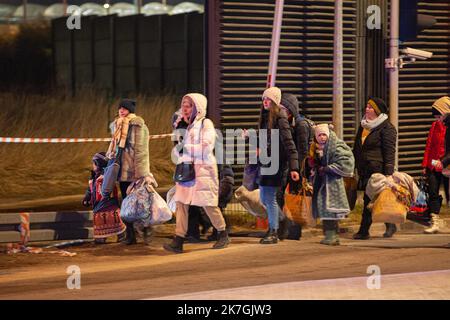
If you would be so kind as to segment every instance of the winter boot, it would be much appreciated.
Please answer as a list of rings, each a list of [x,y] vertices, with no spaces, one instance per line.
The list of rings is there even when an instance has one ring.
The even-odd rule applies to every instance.
[[[228,236],[228,232],[225,230],[223,231],[219,231],[217,237],[218,238],[216,242],[213,246],[213,249],[222,249],[227,247],[230,242],[230,240]]]
[[[386,231],[383,235],[384,238],[390,238],[396,233],[397,229],[396,224],[386,223]]]
[[[425,232],[423,233],[429,234],[433,234],[438,232],[439,230],[440,220],[439,215],[432,213],[431,216],[431,226],[423,231]]]
[[[216,228],[213,228],[212,234],[208,236],[207,235],[207,240],[210,241],[217,241],[218,239],[218,233]]]
[[[288,239],[289,231],[289,222],[287,218],[286,217],[281,221],[279,222],[278,237],[280,241],[285,240],[287,237]]]
[[[336,231],[337,230],[326,230],[325,233],[325,238],[319,242],[321,243],[319,244],[329,245],[333,246],[340,245],[340,242],[339,237]]]
[[[370,234],[366,233],[363,233],[359,232],[353,235],[353,237],[354,240],[369,240],[370,238]]]
[[[186,239],[179,236],[175,236],[170,244],[164,244],[163,246],[165,250],[175,253],[182,253],[183,251],[183,244],[185,240]]]
[[[323,227],[325,238],[319,243],[326,245],[332,245],[332,246],[341,244],[340,243],[338,233],[339,228],[338,226],[338,222],[334,220],[323,220]]]
[[[149,245],[151,241],[152,230],[151,226],[147,227],[144,227],[143,230],[143,240],[145,244],[145,245]]]
[[[132,245],[137,243],[136,238],[134,227],[133,223],[125,223],[126,227],[126,237],[125,244],[128,245]]]
[[[260,243],[263,244],[276,244],[278,241],[278,231],[275,229],[273,229],[268,232],[264,238],[260,240]]]

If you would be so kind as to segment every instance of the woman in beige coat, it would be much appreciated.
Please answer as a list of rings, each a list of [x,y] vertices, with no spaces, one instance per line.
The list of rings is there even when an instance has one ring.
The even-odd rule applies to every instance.
[[[176,190],[174,198],[177,204],[176,215],[176,234],[172,242],[164,245],[165,249],[172,252],[179,253],[183,252],[183,245],[188,227],[188,216],[189,206],[192,205],[203,207],[210,219],[213,225],[218,231],[218,239],[213,248],[217,249],[224,248],[228,245],[230,241],[227,234],[225,221],[218,206],[218,197],[219,183],[217,165],[216,159],[214,155],[214,149],[216,134],[213,122],[206,118],[207,104],[207,100],[205,96],[197,93],[192,93],[184,96],[182,100],[181,107],[182,113],[180,117],[190,118],[189,124],[184,136],[182,156],[178,158],[178,162],[194,162],[195,179],[187,182],[180,183],[176,182]]]
[[[119,157],[120,170],[118,179],[122,197],[123,200],[127,195],[127,190],[130,184],[140,178],[144,177],[146,182],[156,187],[158,186],[150,170],[149,151],[149,131],[143,118],[135,115],[136,101],[129,99],[124,99],[119,103],[118,110],[118,116],[111,125],[111,130],[113,134],[112,140],[108,149],[107,156],[111,159]],[[133,225],[132,223],[126,223],[127,229],[127,244],[136,244],[136,238]],[[149,228],[144,228],[144,241],[147,242],[150,231]]]

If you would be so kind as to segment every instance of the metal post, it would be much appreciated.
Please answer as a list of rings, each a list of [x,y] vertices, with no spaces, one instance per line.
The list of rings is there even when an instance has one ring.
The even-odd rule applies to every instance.
[[[68,5],[67,0],[62,0],[63,8],[63,15],[66,16],[67,16],[67,11]]]
[[[134,3],[137,9],[137,13],[140,14],[141,14],[142,2],[142,0],[134,0]]]
[[[397,132],[399,131],[398,122],[398,113],[399,101],[398,97],[399,83],[399,68],[398,63],[395,63],[395,66],[389,70],[390,77],[389,90],[389,108],[390,112],[389,117],[391,122],[397,130]],[[399,57],[399,8],[400,10],[399,0],[391,0],[391,16],[390,23],[391,21],[390,32],[390,57],[392,60],[397,62]],[[397,137],[396,146],[396,154],[395,167],[398,168],[398,139]]]
[[[23,21],[26,21],[27,19],[27,6],[28,2],[27,0],[23,0]]]
[[[333,101],[332,120],[334,127],[334,131],[339,138],[343,139],[343,0],[335,0],[335,15],[334,38],[334,49],[333,72]]]
[[[273,28],[272,35],[270,56],[269,65],[269,69],[267,79],[267,88],[275,85],[277,70],[280,37],[282,24],[283,14],[284,0],[276,0],[275,9]]]

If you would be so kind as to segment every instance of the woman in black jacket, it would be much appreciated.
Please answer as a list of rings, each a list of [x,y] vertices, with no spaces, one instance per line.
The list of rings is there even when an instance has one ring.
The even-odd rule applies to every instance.
[[[272,244],[278,242],[279,214],[281,210],[277,202],[276,196],[282,182],[283,173],[288,166],[291,178],[294,182],[299,180],[299,172],[298,155],[286,114],[285,112],[280,110],[281,92],[279,88],[275,87],[271,87],[264,91],[259,126],[260,142],[265,130],[267,130],[267,145],[259,145],[258,155],[261,156],[261,152],[269,157],[270,162],[265,164],[260,164],[260,178],[259,183],[261,200],[267,210],[269,221],[269,231],[261,241],[262,244]],[[271,136],[272,130],[278,130],[279,136],[278,141],[271,141]],[[272,143],[278,143],[278,154],[271,154]]]
[[[365,115],[362,120],[355,139],[353,151],[355,159],[355,164],[359,175],[358,190],[365,190],[369,179],[373,173],[380,173],[386,175],[390,175],[394,174],[397,132],[394,126],[389,122],[387,114],[388,109],[385,103],[382,99],[374,97],[370,97],[367,103],[365,111]],[[365,240],[370,238],[369,230],[372,223],[372,217],[371,212],[367,207],[370,201],[368,196],[364,193],[364,207],[360,229],[352,238],[359,240]],[[383,237],[391,237],[397,230],[395,224],[386,223],[386,231]]]

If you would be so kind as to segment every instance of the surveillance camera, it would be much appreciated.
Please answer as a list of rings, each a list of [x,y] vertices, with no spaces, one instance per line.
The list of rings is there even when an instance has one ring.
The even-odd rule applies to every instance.
[[[425,60],[431,58],[433,55],[433,53],[431,52],[420,50],[411,48],[407,47],[409,48],[402,49],[401,51],[405,56],[405,57],[413,59]]]

